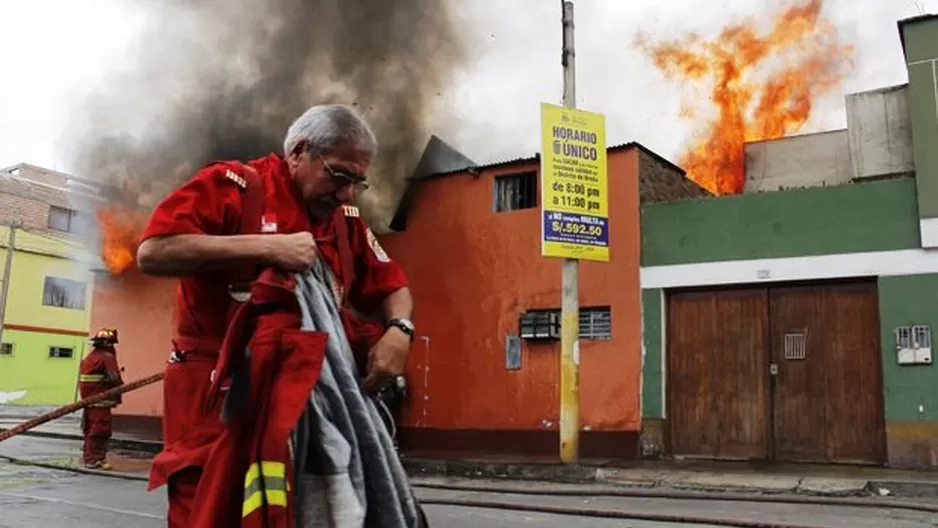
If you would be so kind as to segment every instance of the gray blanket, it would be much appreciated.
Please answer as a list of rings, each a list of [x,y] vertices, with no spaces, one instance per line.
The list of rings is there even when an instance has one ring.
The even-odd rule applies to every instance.
[[[310,272],[297,276],[297,295],[303,310],[303,328],[329,333],[326,355],[320,377],[293,435],[297,507],[296,526],[323,528],[417,528],[419,524],[417,504],[391,438],[383,424],[374,403],[363,390],[352,351],[342,325],[334,293],[328,285],[335,282],[328,267],[319,260]]]

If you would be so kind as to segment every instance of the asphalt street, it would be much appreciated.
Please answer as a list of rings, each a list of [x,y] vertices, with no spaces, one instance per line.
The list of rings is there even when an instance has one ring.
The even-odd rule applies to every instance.
[[[76,528],[131,525],[135,528],[164,527],[165,494],[163,490],[148,493],[142,481],[92,475],[14,464],[0,460],[0,528],[71,527]],[[641,499],[601,496],[593,497],[546,496],[417,488],[421,499],[465,500],[575,508],[593,508],[614,511],[687,515],[769,521],[828,528],[921,528],[938,526],[938,517],[932,514],[895,509],[852,508],[815,505],[795,505],[661,499]],[[585,528],[625,527],[636,528],[678,528],[716,526],[606,519],[445,505],[427,505],[432,527],[471,528],[483,527]],[[43,439],[23,436],[0,443],[0,455],[45,462],[76,463],[80,445],[74,441]],[[140,474],[146,468],[146,460],[124,452],[115,457],[117,467]]]

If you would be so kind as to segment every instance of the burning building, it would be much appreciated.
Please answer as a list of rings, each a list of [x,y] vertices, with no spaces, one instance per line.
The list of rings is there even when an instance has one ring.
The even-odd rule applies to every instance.
[[[404,449],[421,452],[510,452],[551,456],[557,454],[559,340],[530,338],[521,327],[531,314],[560,310],[560,260],[541,258],[537,156],[479,166],[434,137],[421,159],[407,192],[393,216],[396,232],[379,236],[382,245],[408,272],[417,308],[414,316],[417,332],[407,371],[411,397],[402,417],[401,440]],[[581,314],[583,456],[636,457],[640,427],[639,384],[642,360],[639,291],[639,231],[638,204],[709,196],[708,192],[685,178],[681,169],[636,142],[609,148],[610,199],[610,263],[582,263]],[[100,278],[94,292],[93,321],[122,329],[121,357],[131,379],[162,369],[169,353],[174,282],[142,276],[131,267],[119,275]],[[158,385],[126,395],[118,412],[119,425],[156,429],[162,410],[162,394]]]
[[[938,322],[928,292],[938,288],[936,162],[930,146],[935,140],[934,36],[938,20],[931,16],[899,23],[909,71],[909,85],[846,96],[848,129],[793,137],[809,119],[818,97],[837,90],[852,53],[820,16],[821,1],[812,0],[783,11],[765,34],[746,23],[729,26],[712,42],[696,37],[669,43],[638,42],[668,76],[711,82],[713,115],[687,104],[685,114],[710,123],[681,159],[687,173],[635,143],[610,148],[610,264],[583,263],[581,299],[582,452],[586,456],[674,456],[938,467],[936,373],[931,357],[931,331]],[[425,168],[404,194],[402,184],[380,210],[399,232],[383,235],[381,242],[412,276],[418,333],[408,370],[413,395],[403,418],[401,438],[406,448],[422,452],[462,450],[556,454],[559,370],[557,343],[523,338],[522,326],[532,315],[559,309],[559,263],[538,256],[537,157],[477,167],[453,154],[454,166]],[[96,284],[93,322],[122,328],[122,356],[134,378],[162,368],[167,354],[172,283],[143,277],[131,269]],[[158,386],[128,396],[119,412],[156,422],[162,410]],[[510,207],[498,202],[506,196],[514,197]],[[178,159],[163,167],[174,174]]]
[[[938,398],[934,390],[938,374],[932,358],[932,331],[938,325],[933,292],[938,286],[938,210],[936,140],[935,37],[938,33],[938,17],[930,16],[900,21],[899,30],[908,70],[908,84],[846,95],[847,129],[787,137],[738,136],[731,164],[714,173],[705,165],[695,178],[725,175],[729,197],[642,206],[642,289],[646,367],[643,373],[644,451],[664,456],[884,465],[896,467],[938,467]]]
[[[853,47],[840,42],[836,29],[821,17],[822,0],[808,0],[779,12],[768,30],[761,33],[753,20],[732,24],[724,28],[714,40],[706,41],[696,34],[675,41],[653,42],[641,34],[635,43],[664,74],[667,81],[680,80],[684,86],[709,88],[709,99],[690,99],[682,105],[682,115],[690,120],[707,122],[679,159],[679,164],[687,170],[690,178],[716,194],[735,194],[743,191],[745,174],[744,144],[780,138],[798,131],[808,122],[818,99],[839,89],[845,75],[852,64]]]

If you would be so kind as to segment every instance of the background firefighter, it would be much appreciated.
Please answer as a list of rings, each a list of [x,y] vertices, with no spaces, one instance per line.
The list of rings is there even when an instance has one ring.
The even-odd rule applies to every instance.
[[[116,355],[116,346],[118,342],[118,334],[116,329],[102,329],[91,338],[92,349],[82,361],[80,366],[79,383],[81,397],[86,398],[121,385],[122,381]],[[112,408],[121,403],[121,397],[117,395],[116,399],[103,400],[84,409],[82,419],[82,429],[84,437],[83,462],[84,467],[94,469],[111,469],[106,460],[108,444],[112,431]]]

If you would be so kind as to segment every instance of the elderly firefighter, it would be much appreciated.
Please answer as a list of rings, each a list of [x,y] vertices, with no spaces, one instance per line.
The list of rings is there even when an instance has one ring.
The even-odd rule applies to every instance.
[[[80,396],[84,399],[121,385],[122,381],[116,355],[116,344],[118,344],[118,334],[116,329],[102,329],[91,338],[92,349],[81,362],[79,376]],[[122,402],[119,394],[114,400],[103,400],[84,409],[82,417],[82,430],[84,438],[83,453],[83,464],[85,468],[107,470],[112,469],[106,460],[108,444],[112,433],[112,420],[111,409]]]
[[[136,260],[144,273],[180,277],[176,306],[176,335],[164,381],[164,451],[154,460],[149,488],[168,485],[170,527],[264,526],[269,527],[334,526],[417,527],[426,523],[371,397],[403,371],[413,334],[411,297],[403,270],[385,253],[351,201],[368,186],[366,173],[378,145],[372,130],[358,114],[342,104],[312,106],[287,129],[282,155],[273,154],[245,163],[223,161],[211,163],[157,206],[143,235]],[[359,314],[381,314],[372,319]]]

